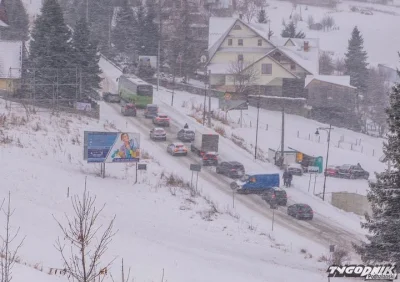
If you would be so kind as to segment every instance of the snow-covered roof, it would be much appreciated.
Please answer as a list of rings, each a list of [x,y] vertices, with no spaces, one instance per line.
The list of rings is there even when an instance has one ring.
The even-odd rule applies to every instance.
[[[305,79],[305,87],[311,83],[311,81],[316,80],[333,84],[347,87],[355,89],[357,88],[352,86],[350,84],[350,76],[341,76],[321,75],[307,75]]]
[[[22,56],[22,41],[0,41],[0,78],[12,78],[16,79],[21,78]]]
[[[208,49],[210,49],[227,31],[234,23],[237,19],[236,18],[228,17],[210,17],[209,22],[209,34]]]
[[[290,97],[275,96],[261,95],[248,95],[248,97],[258,98],[259,97],[261,99],[278,99],[282,100],[301,101],[306,101],[306,98],[298,97],[300,98]]]
[[[6,23],[1,20],[0,21],[0,27],[8,27],[8,25]]]
[[[313,47],[309,41],[309,47],[308,51],[304,51],[304,46],[282,46],[278,47],[279,50],[294,61],[299,65],[312,74],[319,74],[319,47],[314,45]],[[308,40],[303,40],[306,41]]]

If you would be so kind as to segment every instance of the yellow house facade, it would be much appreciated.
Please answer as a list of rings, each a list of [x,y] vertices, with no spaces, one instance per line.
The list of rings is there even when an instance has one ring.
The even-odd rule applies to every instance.
[[[22,41],[0,41],[0,91],[8,93],[14,93],[19,86],[21,77],[22,59]]]

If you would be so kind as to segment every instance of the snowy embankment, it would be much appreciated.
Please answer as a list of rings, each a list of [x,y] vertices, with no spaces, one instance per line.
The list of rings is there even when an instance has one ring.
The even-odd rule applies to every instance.
[[[8,189],[12,191],[12,206],[16,209],[11,225],[21,227],[21,235],[28,235],[19,254],[21,263],[36,265],[41,273],[31,275],[41,281],[40,275],[47,275],[51,269],[62,268],[61,258],[53,245],[58,236],[62,237],[53,217],[62,220],[64,213],[73,214],[69,196],[82,193],[86,175],[88,190],[97,196],[98,206],[106,202],[106,207],[98,223],[105,225],[116,214],[115,228],[119,230],[104,258],[104,262],[117,256],[124,259],[126,266],[131,266],[135,281],[158,281],[164,268],[166,281],[289,281],[295,277],[304,281],[319,281],[326,279],[325,268],[326,264],[318,261],[318,257],[327,252],[327,250],[288,231],[276,224],[272,233],[268,221],[262,222],[244,209],[233,210],[223,203],[231,200],[214,192],[211,198],[207,193],[207,181],[199,180],[199,190],[203,195],[191,195],[190,189],[171,186],[161,175],[167,175],[170,167],[182,172],[184,183],[191,178],[179,166],[179,161],[164,158],[165,153],[143,138],[141,145],[147,154],[148,171],[139,175],[139,184],[134,184],[135,173],[133,166],[120,164],[107,164],[107,178],[98,178],[99,166],[86,164],[82,161],[83,130],[114,130],[139,131],[122,117],[115,114],[112,107],[102,104],[101,109],[104,114],[99,122],[67,114],[55,114],[43,112],[26,116],[22,107],[5,108],[4,102],[0,101],[0,111],[2,117],[0,155],[2,187],[1,196],[5,196]],[[117,277],[120,267],[118,258],[109,270]],[[16,282],[27,281],[17,267],[16,271],[21,275]],[[67,278],[61,277],[62,282]]]

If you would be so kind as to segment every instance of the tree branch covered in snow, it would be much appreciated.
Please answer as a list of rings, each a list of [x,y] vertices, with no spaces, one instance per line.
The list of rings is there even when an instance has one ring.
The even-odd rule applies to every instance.
[[[107,272],[107,268],[111,265],[112,261],[105,265],[101,265],[101,258],[107,250],[108,246],[116,232],[113,232],[113,228],[115,217],[113,218],[99,237],[98,235],[102,226],[97,226],[98,219],[105,206],[104,204],[99,210],[95,207],[96,197],[91,195],[86,189],[86,185],[81,199],[76,195],[71,199],[75,217],[71,218],[65,215],[67,224],[63,225],[60,221],[56,220],[64,236],[64,240],[68,243],[62,243],[59,237],[55,245],[62,257],[65,269],[72,281],[86,282],[90,282],[102,276],[103,280]],[[66,249],[66,244],[70,247]]]
[[[2,242],[1,249],[1,257],[0,261],[1,273],[1,282],[8,282],[12,281],[12,269],[16,261],[18,252],[22,245],[25,239],[25,237],[18,243],[14,249],[12,249],[12,245],[14,241],[15,241],[19,234],[20,229],[18,226],[17,231],[13,232],[10,224],[12,215],[13,215],[15,210],[11,210],[11,195],[9,191],[8,198],[7,207],[3,209],[4,199],[2,205],[1,203],[1,208],[4,214],[6,219],[5,228],[5,234],[0,236]]]

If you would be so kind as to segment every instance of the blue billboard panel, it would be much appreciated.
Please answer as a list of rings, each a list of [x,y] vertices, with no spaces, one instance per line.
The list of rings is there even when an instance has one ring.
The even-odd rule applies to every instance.
[[[84,159],[86,159],[88,163],[110,163],[133,162],[138,162],[140,159],[140,133],[114,132],[85,132],[84,151]]]

